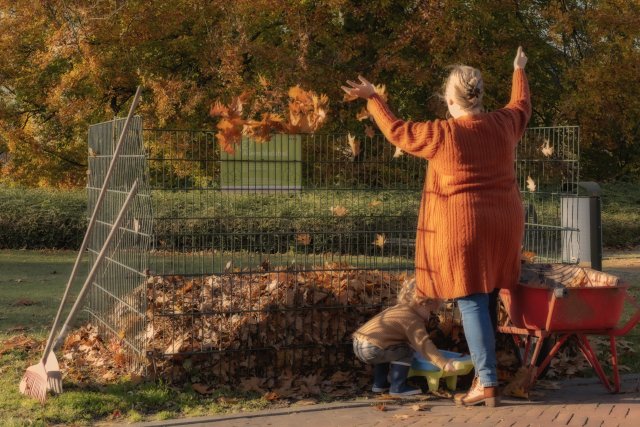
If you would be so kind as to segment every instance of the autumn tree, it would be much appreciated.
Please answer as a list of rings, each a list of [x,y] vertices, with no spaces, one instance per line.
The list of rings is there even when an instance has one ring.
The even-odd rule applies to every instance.
[[[466,63],[483,70],[487,91],[484,101],[489,109],[503,105],[509,97],[512,55],[518,45],[523,44],[531,61],[527,68],[532,89],[534,110],[532,125],[580,124],[586,174],[599,179],[637,172],[640,162],[638,76],[640,27],[639,2],[566,0],[247,0],[198,2],[191,0],[99,0],[91,2],[80,0],[0,1],[0,123],[0,181],[37,186],[73,187],[85,183],[87,125],[124,114],[138,83],[145,87],[139,111],[148,127],[215,128],[217,122],[208,115],[213,100],[226,103],[246,90],[259,87],[261,75],[282,92],[295,85],[329,95],[331,110],[327,130],[362,134],[365,125],[354,118],[361,105],[341,102],[340,84],[361,72],[374,82],[386,84],[393,108],[404,118],[425,119],[444,116],[444,106],[437,96],[449,64]]]

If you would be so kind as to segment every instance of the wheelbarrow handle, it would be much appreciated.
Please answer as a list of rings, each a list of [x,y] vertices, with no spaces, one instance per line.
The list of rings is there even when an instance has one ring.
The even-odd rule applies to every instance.
[[[634,314],[624,325],[619,328],[614,329],[610,331],[609,336],[622,336],[627,334],[634,326],[640,322],[640,306],[633,296],[629,294],[628,289],[625,292],[625,300],[635,307],[636,310]]]

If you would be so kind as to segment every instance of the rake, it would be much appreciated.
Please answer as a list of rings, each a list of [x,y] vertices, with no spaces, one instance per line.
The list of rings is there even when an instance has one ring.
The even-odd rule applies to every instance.
[[[51,349],[52,339],[49,338],[41,360],[36,364],[28,367],[20,383],[19,389],[21,393],[37,399],[42,403],[44,403],[48,389],[58,394],[62,392],[62,381],[60,369],[54,353]],[[77,312],[90,284],[94,278],[111,242],[118,231],[130,204],[137,192],[138,188],[138,180],[136,180],[132,186],[104,243],[100,252],[97,257],[93,266],[86,279],[57,339],[55,348],[62,342],[72,320]]]
[[[34,367],[38,366],[36,379],[42,378],[40,374],[44,371],[47,375],[47,389],[57,393],[62,393],[62,382],[58,362],[52,350],[57,348],[60,344],[64,333],[60,333],[55,345],[53,345],[53,337],[59,323],[63,309],[68,297],[71,286],[75,278],[83,254],[87,247],[90,236],[97,218],[97,214],[105,196],[107,187],[126,137],[130,122],[140,97],[141,87],[138,86],[121,133],[115,148],[99,194],[85,233],[83,240],[70,275],[52,327],[50,331],[40,363],[29,368],[26,373],[20,384],[20,391],[26,394],[31,395],[27,390],[35,389],[29,385],[33,376]],[[46,396],[46,388],[43,392],[38,388],[42,394],[41,398],[39,394],[33,396],[44,402],[44,396]]]

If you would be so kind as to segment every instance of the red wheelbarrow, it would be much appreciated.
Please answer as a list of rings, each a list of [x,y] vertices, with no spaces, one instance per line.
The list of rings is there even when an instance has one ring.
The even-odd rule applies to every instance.
[[[575,337],[579,348],[596,373],[607,390],[615,393],[620,391],[620,383],[616,347],[616,337],[627,334],[640,320],[640,307],[635,300],[628,292],[628,285],[615,276],[587,268],[560,264],[524,264],[519,285],[510,290],[502,289],[499,294],[508,316],[509,322],[498,327],[499,332],[511,334],[518,345],[524,337],[524,350],[523,365],[529,368],[531,374],[526,389],[532,387],[535,382],[566,341],[571,337]],[[609,381],[587,337],[589,335],[609,336],[613,375],[613,386]],[[552,334],[556,334],[558,339],[544,360],[536,367],[544,341]],[[618,326],[625,302],[634,306],[635,312],[624,325]],[[534,337],[538,338],[529,361],[527,361]]]

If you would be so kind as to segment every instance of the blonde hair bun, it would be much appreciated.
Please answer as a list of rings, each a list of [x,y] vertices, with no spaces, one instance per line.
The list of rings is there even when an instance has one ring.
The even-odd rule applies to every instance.
[[[477,69],[466,65],[458,65],[451,67],[451,71],[445,83],[445,93],[447,97],[453,98],[454,102],[464,109],[467,110],[482,108],[482,100],[484,93],[484,84],[481,72]]]

